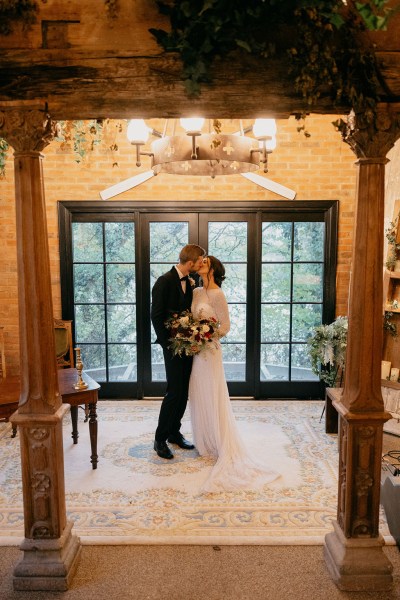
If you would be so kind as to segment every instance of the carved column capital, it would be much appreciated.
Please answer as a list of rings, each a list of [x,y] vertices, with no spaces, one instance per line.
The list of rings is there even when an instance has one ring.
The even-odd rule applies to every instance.
[[[374,162],[386,162],[386,155],[400,136],[400,114],[394,111],[387,105],[379,105],[375,118],[372,122],[365,114],[356,114],[353,109],[348,116],[346,122],[342,122],[342,125],[338,128],[341,132],[343,141],[349,145],[356,156],[360,159],[373,159]]]
[[[9,109],[0,110],[0,137],[4,138],[14,149],[16,153],[40,152],[52,141],[57,134],[58,128],[58,123],[52,121],[46,110],[42,109],[33,109],[29,110],[22,108],[11,108]]]

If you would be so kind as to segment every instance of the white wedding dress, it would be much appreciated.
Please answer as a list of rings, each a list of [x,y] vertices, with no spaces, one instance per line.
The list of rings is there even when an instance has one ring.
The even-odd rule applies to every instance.
[[[277,479],[279,475],[250,454],[243,443],[233,414],[224,372],[221,345],[218,341],[215,347],[211,347],[194,356],[189,386],[189,403],[194,443],[201,456],[212,456],[217,460],[209,476],[202,486],[201,491],[210,492],[233,491],[239,488],[253,489]],[[230,328],[229,310],[224,293],[220,288],[207,290],[201,287],[193,290],[192,312],[196,318],[215,316],[220,322],[220,333],[221,337],[227,334]]]

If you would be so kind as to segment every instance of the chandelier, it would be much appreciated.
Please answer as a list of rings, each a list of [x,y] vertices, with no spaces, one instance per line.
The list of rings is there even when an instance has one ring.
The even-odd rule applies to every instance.
[[[161,172],[172,174],[212,176],[237,174],[260,170],[262,164],[264,173],[268,173],[268,155],[276,148],[276,124],[274,119],[256,119],[253,126],[244,130],[242,124],[239,132],[230,134],[220,133],[220,128],[216,127],[214,132],[202,133],[205,121],[203,118],[181,118],[180,123],[187,135],[175,135],[175,130],[171,136],[166,135],[166,126],[163,134],[147,126],[143,119],[134,119],[129,122],[127,130],[127,136],[130,143],[136,147],[136,165],[141,167],[141,156],[151,156],[151,168],[155,175]],[[146,151],[141,148],[147,143],[150,134],[158,138],[151,143],[151,151]],[[251,131],[254,137],[245,136]]]

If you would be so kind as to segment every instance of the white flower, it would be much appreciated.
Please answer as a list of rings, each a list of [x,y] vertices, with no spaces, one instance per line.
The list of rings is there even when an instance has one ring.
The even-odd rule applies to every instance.
[[[188,316],[184,316],[179,319],[179,323],[182,325],[186,325],[189,324],[189,318]]]

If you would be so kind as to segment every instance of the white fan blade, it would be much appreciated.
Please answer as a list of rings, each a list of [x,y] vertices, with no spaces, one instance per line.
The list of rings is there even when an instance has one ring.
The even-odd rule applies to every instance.
[[[152,170],[150,170],[139,174],[128,179],[122,181],[100,192],[100,196],[102,200],[107,200],[122,193],[143,183],[155,175]]]
[[[283,197],[290,200],[294,200],[297,194],[295,191],[275,182],[268,178],[250,172],[248,173],[241,173],[241,175],[250,181]]]

